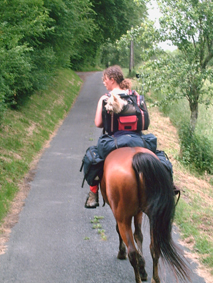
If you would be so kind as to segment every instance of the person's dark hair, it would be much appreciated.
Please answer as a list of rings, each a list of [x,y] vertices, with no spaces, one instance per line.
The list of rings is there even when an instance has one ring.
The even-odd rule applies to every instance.
[[[125,79],[122,71],[121,67],[117,65],[113,65],[115,66],[111,66],[106,69],[103,74],[103,80],[106,76],[110,79],[113,78],[119,85],[121,89],[130,89],[131,87],[131,81],[129,79]]]

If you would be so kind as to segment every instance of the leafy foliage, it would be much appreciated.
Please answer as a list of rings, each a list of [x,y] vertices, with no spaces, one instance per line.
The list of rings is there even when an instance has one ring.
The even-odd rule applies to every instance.
[[[154,102],[154,105],[166,105],[183,98],[187,99],[190,112],[190,124],[186,130],[181,127],[179,132],[181,143],[182,155],[183,161],[187,164],[191,164],[201,172],[212,172],[212,165],[211,143],[208,138],[197,134],[195,130],[197,124],[199,104],[203,104],[207,107],[212,104],[213,90],[213,71],[212,67],[213,51],[213,36],[212,32],[213,22],[213,3],[209,0],[191,0],[187,1],[177,0],[157,0],[161,13],[159,29],[152,27],[149,22],[143,24],[147,27],[138,36],[135,30],[138,39],[145,40],[153,37],[154,44],[152,46],[142,50],[142,57],[144,62],[141,66],[141,83],[146,92],[154,92],[164,99]],[[178,49],[173,52],[166,52],[158,47],[158,43],[169,40]]]
[[[56,68],[70,65],[70,55],[76,53],[84,40],[92,37],[92,32],[95,27],[94,20],[86,15],[92,13],[91,6],[88,0],[60,1],[37,0],[39,1],[27,0],[18,1],[13,0],[9,1],[0,1],[0,55],[1,65],[0,74],[1,106],[4,101],[8,106],[16,107],[23,103],[36,90],[44,89],[47,87],[49,80],[54,73]]]
[[[146,10],[145,1],[140,1],[140,3],[136,3],[135,1],[123,0],[104,0],[100,1],[96,0],[90,0],[93,5],[93,9],[95,12],[95,20],[98,24],[99,29],[96,35],[97,38],[101,38],[101,43],[110,38],[112,42],[120,38],[128,30],[133,26],[140,24],[141,20],[144,16],[146,14]]]
[[[138,64],[143,58],[146,52],[150,51],[155,42],[158,37],[158,33],[154,30],[153,26],[153,22],[149,21],[145,22],[146,15],[144,12],[144,16],[141,19],[142,23],[131,28],[124,34],[114,43],[110,39],[102,45],[101,54],[101,63],[107,67],[109,65],[118,64],[125,68],[129,67],[130,43],[132,39],[134,43],[134,61]],[[152,32],[150,32],[151,30],[152,28]]]
[[[36,5],[31,1],[19,1],[13,0],[9,2],[5,1],[0,1],[0,14],[1,20],[0,29],[1,33],[0,34],[1,38],[0,45],[1,51],[0,55],[2,64],[0,73],[1,79],[1,88],[5,97],[5,102],[11,105],[16,105],[21,96],[25,96],[26,92],[32,93],[32,81],[31,74],[33,62],[30,52],[33,52],[33,46],[30,42],[37,42],[37,38],[41,35],[47,20],[46,12],[42,5],[42,1],[38,1]]]
[[[71,62],[74,69],[85,63],[90,62],[90,64],[94,66],[98,61],[96,55],[101,53],[101,62],[107,65],[109,61],[112,62],[120,63],[120,61],[115,61],[118,59],[119,53],[114,43],[134,25],[140,24],[147,12],[146,6],[145,5],[146,1],[120,0],[105,0],[101,1],[95,0],[91,0],[93,10],[94,10],[93,18],[98,28],[94,30],[93,39],[85,42],[81,47],[81,52],[74,56],[71,56]]]
[[[53,23],[51,27],[55,31],[47,36],[45,40],[45,45],[49,45],[53,47],[54,51],[58,56],[58,60],[65,65],[70,64],[70,57],[76,55],[82,47],[82,44],[86,41],[93,38],[93,31],[97,29],[97,26],[94,22],[92,17],[94,13],[91,3],[87,0],[63,1],[52,0],[54,1],[46,0],[44,2],[45,7],[49,10],[49,16]]]
[[[72,1],[68,0],[9,0],[0,1],[0,60],[1,64],[0,73],[0,110],[1,116],[6,105],[15,108],[24,103],[35,90],[41,90],[47,88],[50,79],[54,74],[56,69],[62,67],[71,67],[75,69],[80,69],[84,64],[95,65],[100,55],[100,47],[109,37],[114,41],[134,23],[138,21],[141,17],[140,13],[145,11],[144,1],[133,1],[122,0],[116,1],[76,0]]]
[[[180,98],[184,96],[188,100],[191,113],[191,126],[194,131],[196,125],[198,114],[198,103],[205,103],[207,106],[211,101],[213,90],[211,83],[206,88],[207,82],[213,83],[213,71],[210,67],[210,63],[213,57],[213,36],[212,32],[213,24],[213,4],[211,0],[200,1],[188,0],[190,1],[158,0],[158,2],[162,16],[160,19],[160,25],[158,41],[163,41],[170,40],[174,46],[177,46],[178,50],[174,55],[163,52],[164,53],[161,57],[158,49],[152,49],[151,55],[155,55],[154,61],[148,62],[147,67],[153,71],[154,77],[150,78],[154,86],[167,94],[166,99],[170,100]],[[153,34],[152,30],[148,31]],[[145,67],[142,71],[145,72]]]
[[[191,125],[194,129],[196,124],[198,113],[198,103],[204,101],[205,93],[209,97],[205,101],[208,105],[209,99],[213,94],[213,90],[210,86],[208,93],[203,87],[203,83],[207,80],[213,82],[213,73],[211,68],[207,68],[213,56],[213,44],[212,46],[213,36],[211,31],[213,27],[213,4],[211,0],[199,1],[190,0],[185,5],[183,1],[159,1],[161,10],[163,12],[164,16],[161,21],[162,33],[162,38],[166,37],[167,39],[171,40],[173,44],[177,46],[182,56],[183,63],[187,64],[191,67],[190,78],[188,75],[187,81],[189,89],[187,96],[189,102],[191,113]],[[168,19],[168,13],[169,11],[170,18]]]
[[[197,134],[193,132],[192,131],[191,126],[185,123],[180,127],[179,132],[180,141],[181,149],[181,159],[183,163],[193,169],[194,167],[198,172],[202,173],[206,172],[212,174],[213,174],[213,149],[212,144],[208,139],[208,137]]]

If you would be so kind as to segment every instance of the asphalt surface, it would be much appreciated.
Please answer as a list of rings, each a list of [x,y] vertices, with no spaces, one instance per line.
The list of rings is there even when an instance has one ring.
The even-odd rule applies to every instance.
[[[102,72],[88,73],[84,84],[74,105],[53,139],[39,161],[35,177],[31,184],[31,189],[26,200],[18,222],[12,229],[6,253],[0,256],[0,282],[9,283],[80,283],[84,282],[99,283],[124,283],[135,282],[133,270],[128,260],[121,261],[116,258],[118,250],[118,238],[115,228],[115,221],[109,206],[102,207],[102,200],[100,196],[100,207],[93,209],[85,209],[84,204],[89,188],[86,182],[83,189],[81,186],[83,175],[79,171],[85,150],[91,145],[95,145],[102,131],[94,126],[94,118],[97,102],[100,96],[106,92],[101,80]],[[148,278],[147,282],[151,282],[152,270],[152,262],[149,250],[149,224],[147,220],[143,225],[144,241],[144,253]],[[169,273],[166,267],[162,265],[160,274],[161,282],[170,283],[176,282],[174,276]],[[107,240],[102,239],[97,229],[93,229],[92,221],[95,216],[104,217],[100,221],[102,231]],[[192,283],[205,283],[205,280],[196,274],[196,264],[190,261],[190,265],[193,270]],[[174,228],[174,236],[177,242],[179,237]]]

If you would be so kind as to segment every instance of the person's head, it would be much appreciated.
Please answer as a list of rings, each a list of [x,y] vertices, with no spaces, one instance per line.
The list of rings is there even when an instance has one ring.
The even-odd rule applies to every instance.
[[[113,88],[118,86],[119,87],[122,89],[130,89],[131,87],[131,82],[129,79],[125,79],[123,75],[122,69],[117,65],[113,65],[115,66],[108,67],[103,73],[103,80],[104,84],[108,90],[112,90]]]

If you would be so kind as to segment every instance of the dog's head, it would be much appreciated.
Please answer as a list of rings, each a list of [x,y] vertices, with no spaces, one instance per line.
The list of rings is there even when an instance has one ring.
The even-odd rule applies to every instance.
[[[107,105],[106,103],[105,107],[107,111],[113,112],[117,114],[121,112],[125,104],[126,106],[127,102],[128,101],[126,101],[122,99],[121,99],[119,95],[115,94],[112,92],[110,97],[107,100]]]

